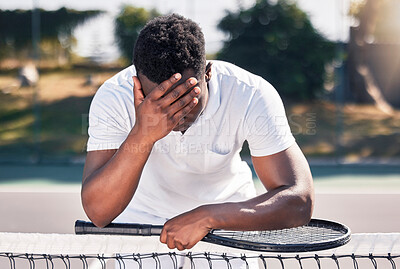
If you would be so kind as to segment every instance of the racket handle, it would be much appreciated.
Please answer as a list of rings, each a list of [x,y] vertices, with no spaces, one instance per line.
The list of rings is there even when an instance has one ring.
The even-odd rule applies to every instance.
[[[93,223],[80,220],[75,221],[75,234],[95,234],[118,235],[136,235],[145,236],[160,235],[162,230],[163,226],[145,224],[117,223],[112,223],[103,228],[100,228],[94,225]]]

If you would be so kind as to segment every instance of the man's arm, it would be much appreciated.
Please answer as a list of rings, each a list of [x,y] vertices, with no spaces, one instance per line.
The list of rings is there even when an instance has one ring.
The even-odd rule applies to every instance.
[[[96,226],[102,227],[108,224],[124,210],[131,200],[137,188],[142,171],[155,142],[167,135],[177,125],[179,121],[195,107],[198,101],[196,97],[201,90],[195,86],[188,94],[184,94],[198,82],[192,77],[169,92],[167,91],[181,78],[181,74],[176,74],[156,87],[145,98],[138,77],[134,77],[134,100],[136,116],[135,124],[125,141],[118,150],[93,151],[88,153],[84,169],[81,196],[83,207],[87,215]]]
[[[152,143],[141,142],[141,137],[132,135],[128,137],[118,150],[105,150],[88,152],[86,159],[83,177],[81,196],[83,207],[87,215],[96,226],[103,227],[108,224],[124,210],[132,198],[138,185],[140,176],[152,148]]]
[[[294,145],[279,153],[270,156],[260,157],[252,157],[254,167],[260,179],[268,192],[243,202],[205,205],[171,219],[165,224],[160,238],[161,242],[166,243],[170,248],[187,249],[192,247],[212,229],[249,230],[262,230],[288,228],[305,224],[310,220],[313,209],[314,194],[312,176],[306,159],[298,146]]]

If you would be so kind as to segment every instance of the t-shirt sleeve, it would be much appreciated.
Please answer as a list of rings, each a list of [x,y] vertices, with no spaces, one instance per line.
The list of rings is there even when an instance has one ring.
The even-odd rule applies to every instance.
[[[108,84],[103,84],[99,89],[93,99],[89,111],[89,123],[88,132],[89,138],[87,144],[87,151],[114,149],[118,149],[125,140],[132,128],[134,115],[129,115],[133,113],[134,109],[128,109],[128,106],[134,104],[127,104],[127,101],[132,100],[133,96],[129,97],[121,95],[121,93],[118,89],[118,85]]]
[[[250,103],[249,106],[244,123],[245,135],[249,145],[251,155],[255,157],[268,156],[283,151],[292,145],[295,141],[290,129],[281,98],[273,86],[264,80],[256,90]]]

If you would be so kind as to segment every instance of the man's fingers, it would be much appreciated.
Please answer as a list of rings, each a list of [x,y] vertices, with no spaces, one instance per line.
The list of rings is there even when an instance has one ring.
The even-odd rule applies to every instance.
[[[175,241],[175,245],[178,250],[181,251],[185,250],[186,248],[179,242]]]
[[[167,244],[168,248],[173,249],[177,248],[178,250],[182,251],[188,248],[180,242],[176,240],[171,236],[166,238],[165,237],[166,242],[161,242]]]
[[[196,78],[192,77],[185,81],[185,83],[183,83],[177,86],[163,97],[164,106],[167,106],[171,104],[181,97],[182,96],[189,91],[189,89],[193,88],[198,82]],[[198,93],[200,92],[200,88],[197,87],[199,92]]]
[[[173,249],[176,248],[174,239],[172,237],[168,237],[167,240],[167,245],[169,249]]]
[[[170,106],[170,110],[172,114],[174,114],[192,102],[196,102],[193,100],[195,100],[194,98],[200,94],[200,89],[199,87],[195,87],[190,93],[184,96],[177,100]],[[193,107],[197,103],[192,103]]]
[[[175,125],[176,126],[182,118],[188,114],[198,103],[198,99],[195,97],[185,106],[177,112],[176,112],[172,118]]]
[[[187,244],[189,245],[184,246],[186,250],[187,249],[190,249],[194,247],[197,243],[198,242],[195,242],[191,243]]]
[[[132,77],[134,85],[133,89],[134,101],[135,108],[136,107],[141,103],[142,103],[145,97],[143,92],[141,88],[141,84],[138,78],[139,77],[134,76]]]
[[[149,98],[151,98],[155,100],[157,100],[163,96],[171,87],[181,79],[181,74],[177,73],[176,73],[168,79],[164,81],[160,84],[154,89],[153,89],[149,95]]]
[[[173,239],[170,235],[169,237],[168,234],[165,229],[165,227],[164,227],[160,235],[160,242],[166,244],[167,244],[167,245],[170,249],[174,249],[175,248],[175,244]]]
[[[160,236],[160,242],[165,244],[166,242],[167,244],[167,234],[164,229],[163,229]]]

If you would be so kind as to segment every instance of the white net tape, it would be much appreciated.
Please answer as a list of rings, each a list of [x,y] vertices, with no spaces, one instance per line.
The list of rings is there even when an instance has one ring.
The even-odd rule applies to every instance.
[[[90,254],[113,253],[140,253],[167,252],[172,251],[165,245],[160,243],[157,236],[146,237],[140,236],[122,236],[98,235],[49,234],[29,233],[0,233],[0,252],[21,253],[72,254]],[[366,233],[364,234],[353,234],[349,243],[343,246],[334,249],[314,252],[321,255],[332,254],[339,255],[353,253],[359,255],[380,254],[395,253],[400,254],[400,233]],[[201,242],[189,251],[196,252],[218,252],[222,253],[253,254],[260,254],[257,252],[232,248]]]
[[[161,262],[163,258],[167,258],[169,264],[174,265],[168,268],[181,268],[178,264],[180,257],[187,260],[185,268],[222,268],[214,266],[218,262],[223,263],[227,268],[365,268],[361,265],[364,261],[368,264],[366,268],[397,268],[400,257],[400,233],[387,233],[353,234],[350,243],[337,248],[322,251],[299,253],[264,253],[231,248],[208,243],[200,242],[189,252],[182,252],[171,250],[165,245],[160,243],[158,237],[94,235],[51,234],[23,233],[0,233],[0,261],[3,257],[3,263],[13,268],[93,268],[93,264],[98,264],[97,268],[152,268],[165,268]],[[71,266],[70,259],[80,260],[79,266],[75,267]],[[17,260],[23,258],[28,266],[19,267]],[[325,267],[322,260],[331,260],[330,266]],[[60,259],[62,266],[54,266],[56,259]],[[235,267],[234,265],[238,260],[242,266]],[[253,260],[257,263],[257,267],[251,266]],[[145,267],[145,260],[150,261],[149,265]],[[129,263],[134,263],[135,267],[128,266]],[[111,260],[113,260],[113,265],[107,265]],[[196,262],[203,258],[203,263]],[[349,259],[347,263],[341,260]],[[38,265],[42,262],[42,266]]]

